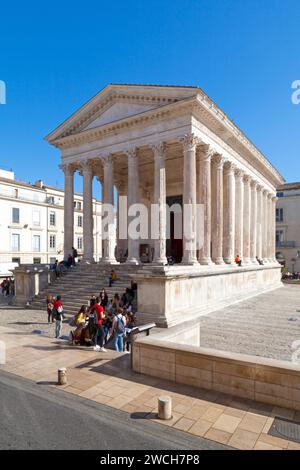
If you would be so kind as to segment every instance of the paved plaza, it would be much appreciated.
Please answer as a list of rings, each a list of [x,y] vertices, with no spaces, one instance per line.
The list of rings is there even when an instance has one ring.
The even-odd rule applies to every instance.
[[[296,340],[300,340],[300,312],[295,311],[300,309],[300,285],[284,285],[280,288],[235,304],[223,309],[209,314],[201,318],[201,346],[234,352],[291,361],[292,349],[292,343]]]
[[[0,340],[5,341],[7,349],[7,362],[0,369],[32,381],[39,387],[56,388],[57,369],[63,366],[68,368],[68,385],[59,388],[73,395],[85,398],[99,404],[126,412],[130,418],[150,421],[157,424],[157,400],[160,395],[170,395],[173,400],[173,420],[159,423],[191,434],[240,449],[300,449],[300,445],[287,440],[269,435],[268,432],[276,416],[300,421],[300,413],[285,409],[256,403],[250,400],[244,400],[220,393],[202,390],[189,386],[185,386],[135,373],[130,369],[130,355],[109,350],[106,354],[94,352],[91,348],[72,347],[66,341],[53,339],[52,326],[45,325],[46,313],[37,311],[8,309],[0,308]],[[284,337],[287,345],[299,336],[300,320],[295,312],[300,294],[296,286],[284,286],[283,288],[221,311],[210,314],[203,318],[202,338],[207,346],[210,323],[218,325],[212,333],[212,341],[216,341],[218,333],[221,339],[218,347],[228,349],[244,348],[249,342],[250,353],[269,351],[273,342],[273,354],[280,354],[278,350],[284,351]],[[256,330],[257,343],[253,343],[255,332],[249,327],[256,317],[261,328]],[[248,328],[244,316],[237,319],[236,326],[234,318],[239,309],[249,316]],[[268,296],[272,296],[276,306],[273,310],[267,306]],[[266,348],[262,350],[261,331],[265,332]],[[37,328],[47,332],[43,335],[31,333]],[[296,321],[287,321],[290,315],[296,316]],[[250,309],[251,305],[256,305],[255,312]],[[260,305],[261,314],[256,313]],[[248,341],[244,338],[248,330]],[[221,335],[222,323],[224,327]]]

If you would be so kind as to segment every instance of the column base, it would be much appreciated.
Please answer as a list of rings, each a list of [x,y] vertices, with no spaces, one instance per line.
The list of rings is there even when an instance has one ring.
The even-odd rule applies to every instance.
[[[99,263],[101,264],[112,265],[116,265],[121,264],[114,258],[102,258]]]
[[[226,265],[235,265],[235,262],[233,258],[224,258],[224,261]]]
[[[216,265],[225,265],[225,263],[223,259],[224,258],[215,258],[217,259],[213,260]]]
[[[183,259],[181,262],[182,265],[190,265],[194,266],[199,265],[199,263],[197,259],[195,258],[191,259]]]
[[[206,258],[201,258],[199,259],[199,263],[202,265],[208,265],[208,266],[216,264],[212,261],[212,259],[208,257],[204,257]]]
[[[161,259],[154,260],[149,264],[153,265],[157,265],[161,266],[168,265],[168,263],[167,258],[159,258]]]
[[[124,264],[131,265],[139,265],[141,264],[139,260],[135,258],[130,258],[129,260],[128,258]]]

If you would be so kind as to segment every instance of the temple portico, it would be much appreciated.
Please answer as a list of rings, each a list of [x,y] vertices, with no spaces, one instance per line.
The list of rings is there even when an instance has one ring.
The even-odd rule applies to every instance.
[[[279,285],[280,271],[275,259],[275,213],[276,187],[284,181],[281,176],[266,158],[222,111],[198,87],[183,87],[124,85],[108,85],[46,138],[48,142],[60,149],[62,158],[61,166],[65,175],[65,254],[69,254],[73,241],[73,212],[74,174],[79,171],[83,178],[83,208],[84,256],[82,262],[112,264],[121,263],[140,266],[138,277],[144,297],[145,281],[154,286],[154,276],[164,276],[164,282],[177,276],[202,276],[207,273],[241,272],[234,261],[237,254],[241,258],[243,269],[252,272],[252,277],[245,277],[241,282],[253,284],[250,290],[254,291],[254,273],[263,269],[270,274],[259,274],[260,282],[271,288]],[[97,178],[102,187],[103,219],[103,254],[100,260],[93,258],[92,188],[93,178]],[[144,204],[148,226],[137,229],[138,236],[132,236],[132,229],[139,225],[136,218],[141,215],[136,204]],[[105,209],[107,204],[113,206],[116,216],[109,223]],[[177,237],[175,223],[183,220],[181,236]],[[166,266],[168,256],[175,260],[175,266]],[[179,216],[173,208],[173,203],[182,210]],[[231,280],[239,290],[236,278]],[[141,304],[143,311],[149,307]],[[123,203],[127,196],[127,208]],[[158,294],[166,297],[168,292]],[[155,308],[155,301],[149,308]]]

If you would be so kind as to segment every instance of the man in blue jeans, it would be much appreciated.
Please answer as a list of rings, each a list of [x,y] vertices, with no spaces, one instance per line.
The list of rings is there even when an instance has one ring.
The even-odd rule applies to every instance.
[[[113,324],[113,332],[114,336],[113,339],[114,343],[114,347],[117,352],[123,352],[123,345],[124,337],[125,333],[126,321],[125,317],[123,315],[123,311],[120,307],[118,310],[118,314],[114,317]]]

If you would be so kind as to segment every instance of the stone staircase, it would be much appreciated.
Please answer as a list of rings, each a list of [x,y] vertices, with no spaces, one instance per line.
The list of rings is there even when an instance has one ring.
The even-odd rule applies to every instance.
[[[78,311],[82,305],[87,305],[92,295],[99,295],[100,291],[105,288],[108,294],[110,300],[116,292],[121,296],[126,288],[131,286],[132,277],[138,268],[136,266],[114,265],[114,269],[117,274],[118,278],[115,282],[112,287],[109,287],[109,275],[111,271],[111,266],[102,266],[98,264],[91,265],[78,265],[74,268],[70,268],[63,276],[57,279],[40,292],[36,298],[31,303],[30,308],[37,310],[45,310],[46,306],[46,299],[47,295],[57,296],[61,294],[65,312],[72,315]]]

